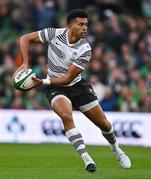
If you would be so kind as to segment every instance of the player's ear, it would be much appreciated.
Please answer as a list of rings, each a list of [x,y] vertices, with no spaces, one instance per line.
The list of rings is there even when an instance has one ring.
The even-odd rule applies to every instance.
[[[72,23],[70,22],[67,24],[68,28],[71,28],[72,27]]]
[[[69,27],[67,28],[71,28],[73,26],[74,22],[74,20],[70,20],[72,21],[68,22],[67,26]]]

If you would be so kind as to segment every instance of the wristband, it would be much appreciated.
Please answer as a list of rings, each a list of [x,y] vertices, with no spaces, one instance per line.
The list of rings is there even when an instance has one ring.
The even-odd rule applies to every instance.
[[[50,79],[42,79],[43,84],[46,85],[50,85],[51,83]]]

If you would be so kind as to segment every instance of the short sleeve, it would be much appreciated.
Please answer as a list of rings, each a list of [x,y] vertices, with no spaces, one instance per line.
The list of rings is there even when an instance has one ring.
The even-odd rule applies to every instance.
[[[65,31],[67,29],[65,28],[46,28],[44,29],[43,29],[39,31],[38,32],[39,38],[42,43],[46,43],[47,42],[48,43],[54,38]]]
[[[73,64],[84,70],[88,65],[89,62],[91,58],[91,53],[92,55],[91,49],[90,49],[86,51],[81,54],[78,58],[73,60]]]
[[[48,43],[55,37],[56,29],[54,28],[45,28],[47,29],[43,29],[39,31],[38,32],[39,37],[41,42],[44,43],[48,42]]]

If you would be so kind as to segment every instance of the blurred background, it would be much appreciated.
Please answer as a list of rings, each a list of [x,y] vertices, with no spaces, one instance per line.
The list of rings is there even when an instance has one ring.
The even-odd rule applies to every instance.
[[[137,178],[151,178],[151,140],[151,52],[151,0],[0,0],[0,163],[0,178],[4,179],[9,178],[28,178],[32,179],[57,178],[65,178],[69,179],[78,178],[88,178],[92,179],[97,178],[113,178],[118,179]],[[132,169],[127,172],[120,168],[107,147],[103,147],[103,145],[108,145],[107,141],[102,137],[100,129],[95,126],[80,112],[74,111],[73,115],[76,127],[78,128],[82,135],[86,145],[102,145],[100,146],[89,146],[89,151],[92,155],[98,167],[98,172],[94,174],[86,174],[80,161],[78,156],[72,148],[65,135],[63,126],[60,118],[51,110],[43,91],[43,86],[31,90],[26,92],[17,90],[13,87],[12,77],[17,67],[22,64],[22,60],[19,49],[19,37],[27,33],[40,30],[49,27],[66,27],[66,16],[69,11],[76,8],[83,8],[89,13],[89,28],[87,38],[91,45],[93,54],[87,70],[82,74],[84,78],[89,79],[98,97],[99,102],[105,112],[106,116],[112,124],[114,128],[118,143],[121,145],[126,145],[123,150],[128,154],[132,162]],[[47,63],[47,46],[40,43],[30,45],[29,53],[30,57],[30,66],[36,73],[39,78],[45,78],[47,73],[46,65]]]
[[[22,60],[19,51],[19,38],[21,35],[49,27],[66,27],[66,16],[69,11],[76,8],[83,8],[89,13],[89,23],[88,40],[91,44],[93,53],[91,61],[87,70],[82,75],[90,80],[97,94],[100,104],[105,111],[147,112],[151,112],[151,0],[139,0],[135,1],[129,0],[80,0],[79,4],[76,0],[0,0],[0,109],[48,109],[50,108],[43,92],[43,86],[26,92],[15,90],[12,83],[12,76],[16,68],[22,64]],[[47,47],[42,44],[31,44],[30,49],[30,65],[40,78],[45,78],[47,71],[45,65],[47,62]]]

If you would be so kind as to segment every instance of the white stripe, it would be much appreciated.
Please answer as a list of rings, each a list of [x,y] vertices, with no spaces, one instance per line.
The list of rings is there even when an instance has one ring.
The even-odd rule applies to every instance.
[[[46,27],[45,32],[45,36],[47,41],[49,41],[48,32]]]
[[[40,32],[42,31],[38,31],[38,35],[41,42],[44,43],[44,42],[41,37]]]
[[[73,128],[69,130],[65,133],[68,139],[72,136],[79,134],[79,130],[77,128]]]
[[[84,149],[86,147],[84,146],[86,145],[82,144],[76,149],[79,150]]]
[[[53,104],[57,99],[62,98],[64,98],[70,102],[68,103],[71,103],[72,104],[70,100],[70,98],[69,100],[66,96],[62,95],[56,95],[51,101],[51,105],[53,108]]]
[[[81,66],[73,62],[73,64],[83,70],[85,69]]]
[[[71,144],[73,144],[78,141],[81,140],[83,140],[81,136],[80,138],[78,138],[72,141]]]
[[[86,152],[82,154],[81,155],[81,156],[84,161],[85,165],[86,166],[91,163],[96,164],[94,162],[87,152]]]
[[[89,103],[85,105],[79,107],[79,109],[81,112],[85,112],[91,109],[97,105],[99,104],[97,100],[94,101]]]

